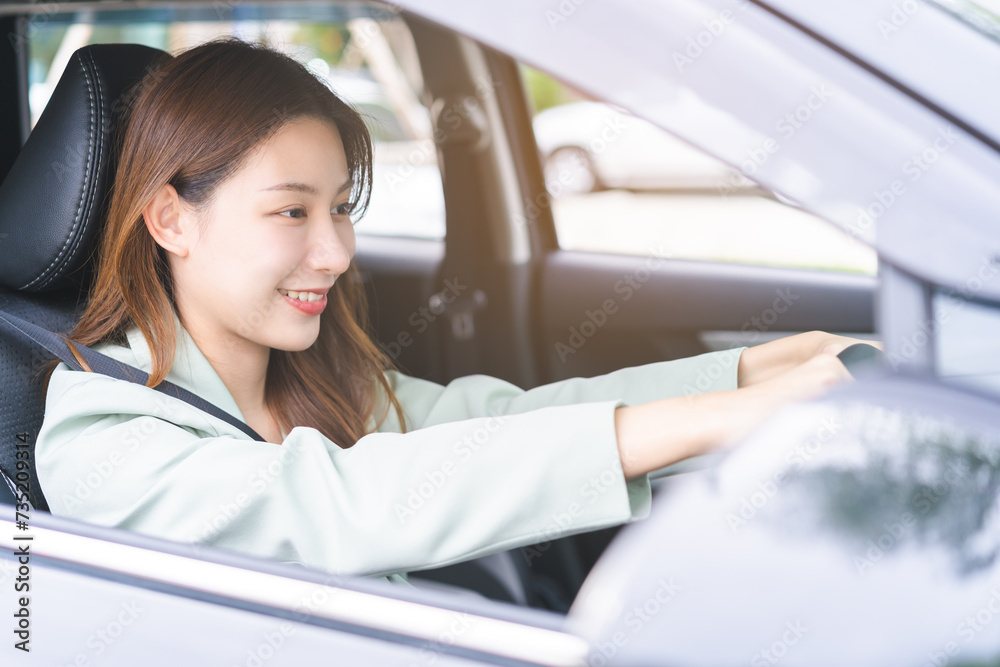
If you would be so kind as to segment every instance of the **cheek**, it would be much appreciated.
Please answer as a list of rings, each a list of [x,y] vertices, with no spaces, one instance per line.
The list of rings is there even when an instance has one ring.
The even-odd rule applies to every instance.
[[[226,220],[218,220],[219,224],[199,242],[197,271],[201,288],[211,293],[209,301],[230,312],[238,314],[248,309],[259,309],[276,296],[276,288],[291,266],[295,264],[291,245],[285,237],[262,226],[251,224],[238,225]]]

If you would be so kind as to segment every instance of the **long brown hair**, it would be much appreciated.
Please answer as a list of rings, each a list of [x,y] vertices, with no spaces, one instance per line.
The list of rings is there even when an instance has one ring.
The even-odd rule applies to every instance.
[[[296,60],[271,49],[231,38],[202,44],[173,58],[166,58],[139,83],[131,98],[119,145],[120,157],[107,219],[98,250],[97,270],[87,306],[69,338],[88,347],[107,341],[123,342],[127,329],[137,326],[150,346],[152,363],[148,387],[164,381],[173,363],[176,345],[172,280],[165,254],[146,229],[141,211],[164,184],[170,183],[187,203],[197,207],[208,205],[217,186],[239,169],[258,146],[288,122],[308,116],[332,122],[340,134],[353,184],[351,194],[355,217],[364,214],[372,185],[372,143],[362,117]],[[302,352],[271,349],[265,387],[265,401],[285,432],[296,426],[312,426],[342,447],[350,447],[366,433],[366,423],[375,408],[377,388],[381,385],[405,432],[404,412],[382,371],[395,366],[370,336],[366,295],[353,260],[345,276],[335,282],[322,315],[318,341]],[[388,403],[378,425],[388,416]]]

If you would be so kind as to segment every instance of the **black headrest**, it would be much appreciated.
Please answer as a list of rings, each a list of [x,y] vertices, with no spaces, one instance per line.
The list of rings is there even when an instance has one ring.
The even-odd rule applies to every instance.
[[[79,275],[67,279],[87,261],[105,214],[116,157],[112,154],[120,117],[129,105],[124,94],[166,52],[134,44],[90,45],[74,52],[48,103],[0,188],[0,285],[24,291],[50,291],[79,284]]]

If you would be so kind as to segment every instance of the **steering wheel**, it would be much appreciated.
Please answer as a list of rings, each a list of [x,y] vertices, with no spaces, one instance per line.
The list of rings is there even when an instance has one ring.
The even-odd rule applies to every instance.
[[[840,352],[837,356],[851,374],[853,376],[858,377],[866,373],[875,372],[883,366],[884,360],[884,353],[876,347],[865,343],[857,343],[849,346]]]

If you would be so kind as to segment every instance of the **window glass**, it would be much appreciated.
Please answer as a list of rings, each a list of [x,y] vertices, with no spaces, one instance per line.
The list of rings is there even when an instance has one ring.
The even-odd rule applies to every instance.
[[[875,274],[877,266],[876,252],[829,224],[772,196],[735,170],[655,126],[613,106],[589,100],[537,70],[522,65],[522,76],[533,107],[533,126],[548,189],[560,247],[573,250],[648,255],[652,247],[661,257]]]
[[[371,205],[365,217],[355,224],[357,233],[444,239],[445,223],[443,192],[428,108],[423,104],[423,84],[412,39],[405,23],[390,11],[361,4],[325,8],[286,4],[270,6],[218,2],[211,7],[189,9],[125,10],[38,15],[29,26],[29,102],[32,125],[36,122],[73,51],[88,44],[116,42],[138,43],[175,53],[217,37],[230,36],[262,41],[287,53],[305,64],[364,115],[375,142],[374,179]]]

